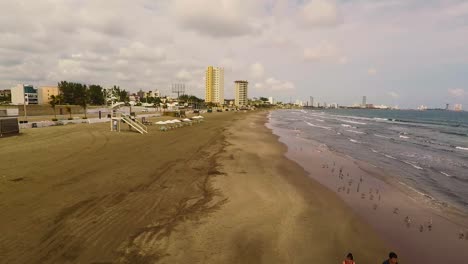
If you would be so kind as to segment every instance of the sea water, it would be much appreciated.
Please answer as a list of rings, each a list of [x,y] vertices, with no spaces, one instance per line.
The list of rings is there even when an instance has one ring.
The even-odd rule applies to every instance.
[[[422,111],[404,110],[333,109],[322,110],[284,110],[272,112],[271,117],[280,128],[301,130],[300,136],[326,144],[330,150],[342,153],[385,169],[391,172],[391,177],[395,177],[397,181],[407,185],[441,203],[453,205],[468,212],[468,112],[459,112],[435,110]]]

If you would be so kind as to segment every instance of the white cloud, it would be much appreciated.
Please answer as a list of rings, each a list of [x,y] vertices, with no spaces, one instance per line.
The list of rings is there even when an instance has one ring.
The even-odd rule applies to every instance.
[[[315,47],[309,48],[305,48],[303,54],[304,60],[313,62],[316,61],[327,62],[331,62],[341,64],[347,64],[349,59],[345,56],[341,55],[339,49],[334,44],[327,42],[322,42]]]
[[[226,0],[219,1],[207,0],[174,0],[173,11],[179,23],[182,27],[204,35],[215,37],[233,37],[251,34],[261,30],[261,25],[255,19],[256,1],[248,1]]]
[[[161,48],[157,47],[153,48],[149,47],[144,44],[140,42],[134,42],[128,47],[120,48],[119,55],[120,53],[121,58],[131,60],[146,60],[157,61],[164,60],[166,57],[165,51]]]
[[[265,73],[265,71],[264,66],[260,63],[257,62],[257,63],[252,64],[250,67],[250,71],[251,77],[257,80],[263,78]]]
[[[302,7],[301,12],[301,18],[304,25],[309,26],[333,26],[337,25],[340,21],[340,19],[336,2],[332,0],[312,0],[307,3]]]
[[[377,73],[377,69],[373,68],[369,68],[367,72],[369,76],[370,75],[376,75]]]
[[[395,92],[391,91],[391,92],[386,93],[393,98],[395,98],[393,99],[399,98],[399,94]]]
[[[304,59],[310,61],[315,61],[320,60],[326,58],[335,57],[337,54],[337,48],[329,43],[322,43],[318,46],[313,48],[308,48],[304,49]]]
[[[348,63],[349,61],[349,59],[345,56],[343,56],[339,58],[338,63],[343,65]]]
[[[295,86],[293,82],[279,80],[272,77],[270,77],[263,81],[255,84],[255,88],[261,90],[265,90],[277,92],[282,92],[295,90]]]
[[[176,79],[182,81],[187,81],[192,79],[192,74],[186,70],[184,69],[182,70],[180,70],[176,75]]]
[[[448,91],[451,96],[456,97],[464,97],[465,93],[466,94],[465,90],[459,88],[457,89],[449,89]]]

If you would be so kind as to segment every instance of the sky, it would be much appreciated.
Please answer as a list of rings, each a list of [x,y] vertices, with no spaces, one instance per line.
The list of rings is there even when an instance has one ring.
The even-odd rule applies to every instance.
[[[158,90],[169,96],[171,83],[185,83],[187,92],[204,98],[204,70],[211,65],[225,68],[225,98],[234,98],[234,80],[249,80],[249,97],[273,97],[280,101],[308,100],[311,95],[316,101],[346,105],[360,103],[365,94],[369,103],[414,108],[420,105],[431,107],[443,107],[459,103],[468,109],[468,1],[450,0],[335,0],[109,0],[105,1],[93,0],[0,0],[0,89],[9,88],[17,84],[52,85],[64,80],[108,86],[117,85],[133,92],[140,90]]]

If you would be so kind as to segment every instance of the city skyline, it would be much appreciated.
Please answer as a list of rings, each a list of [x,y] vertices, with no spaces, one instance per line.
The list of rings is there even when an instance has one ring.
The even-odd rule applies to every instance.
[[[413,109],[423,104],[431,108],[445,108],[445,104],[468,106],[468,18],[468,3],[461,1],[409,1],[397,0],[389,2],[361,1],[289,1],[283,0],[239,1],[229,0],[212,3],[207,0],[141,1],[134,2],[118,1],[113,5],[88,1],[62,1],[42,3],[38,1],[2,2],[0,8],[3,12],[0,27],[0,89],[8,89],[20,83],[29,83],[35,86],[53,85],[62,80],[101,84],[107,86],[118,85],[135,93],[140,89],[169,91],[171,83],[182,82],[187,84],[188,92],[203,98],[205,88],[204,73],[206,65],[216,65],[225,69],[226,98],[234,98],[234,81],[240,78],[249,80],[251,97],[270,96],[277,98],[299,98],[306,102],[311,94],[319,101],[335,102],[341,105],[350,105],[361,102],[359,96],[366,95],[370,102]],[[153,25],[166,25],[155,30],[149,30]]]

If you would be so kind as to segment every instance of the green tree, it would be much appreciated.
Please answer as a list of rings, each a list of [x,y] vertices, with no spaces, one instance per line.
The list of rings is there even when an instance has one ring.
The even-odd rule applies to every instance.
[[[128,92],[126,90],[122,89],[119,88],[121,87],[114,85],[112,89],[112,95],[120,102],[128,102],[129,100]]]
[[[86,119],[87,117],[87,107],[89,103],[89,91],[87,86],[82,84],[75,84],[74,90],[75,89],[74,95],[75,97],[75,104],[79,105],[80,106],[84,109],[84,114]]]
[[[51,94],[49,103],[52,108],[54,112],[54,118],[57,119],[56,112],[56,107],[59,103],[60,105],[61,99],[61,95],[52,95]]]
[[[260,97],[259,100],[265,102],[269,101],[268,98],[262,97]]]
[[[104,105],[105,103],[105,94],[103,88],[99,85],[90,85],[89,88],[89,101],[91,105]]]
[[[66,104],[74,104],[74,87],[73,83],[70,83],[66,81],[62,81],[58,83],[58,87],[63,97],[63,103]]]

